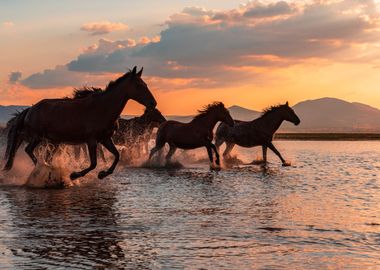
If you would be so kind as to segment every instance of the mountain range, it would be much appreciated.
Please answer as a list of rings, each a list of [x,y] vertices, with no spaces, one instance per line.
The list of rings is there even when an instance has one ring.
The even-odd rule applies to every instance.
[[[326,97],[318,99],[302,101],[292,107],[301,120],[301,125],[295,126],[291,123],[285,121],[279,129],[280,132],[321,133],[380,133],[380,110],[365,104],[354,102],[349,102],[339,99]],[[228,108],[233,118],[247,121],[255,119],[261,115],[261,112],[255,110],[249,109],[235,105]],[[193,116],[178,116],[170,115],[166,118],[186,122],[190,121]]]
[[[292,107],[301,120],[301,124],[297,126],[287,122],[283,123],[279,131],[282,132],[305,132],[310,133],[314,132],[343,133],[363,133],[367,132],[380,133],[380,110],[365,104],[354,102],[349,102],[339,99],[327,97],[313,100],[308,100],[298,103]],[[255,110],[249,109],[235,105],[228,108],[233,118],[241,120],[252,120],[260,116],[261,112]],[[16,110],[23,110],[26,106],[0,106],[0,124],[4,125]],[[166,119],[188,122],[193,118],[193,115],[167,115]],[[133,116],[126,115],[122,117],[129,118]]]

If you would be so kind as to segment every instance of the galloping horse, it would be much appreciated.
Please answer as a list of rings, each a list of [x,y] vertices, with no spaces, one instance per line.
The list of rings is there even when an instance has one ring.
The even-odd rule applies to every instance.
[[[51,164],[56,153],[61,150],[64,145],[54,144],[45,140],[39,144],[38,148],[43,149],[44,155],[40,157],[47,163]],[[73,99],[77,99],[86,97],[91,94],[98,93],[104,90],[100,89],[102,88],[88,87],[78,88],[73,90]],[[15,128],[15,125],[23,112],[24,111],[14,113],[12,118],[8,121],[6,125],[5,132],[8,136],[12,136],[10,130]],[[74,145],[74,157],[79,160],[81,151],[86,153],[85,144],[80,145]],[[107,162],[106,161],[102,147],[98,147],[98,155],[102,158],[103,162]],[[23,142],[30,142],[30,138],[26,136],[22,138],[20,136],[17,144],[21,144]],[[8,144],[5,152],[4,159],[7,159],[8,157],[11,145]],[[72,97],[67,97],[65,98],[69,99]],[[16,146],[17,148],[20,146]]]
[[[215,144],[218,150],[221,144],[226,143],[226,148],[223,154],[223,158],[228,158],[235,144],[244,147],[262,146],[263,158],[265,164],[267,161],[267,148],[271,149],[280,159],[284,167],[289,165],[283,158],[272,142],[273,136],[284,120],[291,122],[296,125],[300,125],[300,120],[292,108],[289,107],[288,102],[283,105],[273,106],[266,109],[260,117],[252,121],[245,121],[235,120],[235,126],[230,127],[222,123],[218,126],[216,133]]]
[[[208,105],[196,115],[190,123],[183,123],[176,121],[167,121],[161,124],[157,132],[156,143],[155,147],[151,150],[149,159],[167,143],[169,144],[170,148],[166,156],[167,163],[169,163],[172,156],[175,152],[177,148],[186,149],[193,149],[201,147],[206,147],[211,164],[213,161],[213,157],[212,150],[214,150],[216,158],[216,164],[220,166],[219,154],[215,146],[212,142],[213,138],[213,129],[219,120],[228,125],[233,126],[234,122],[228,111],[222,102],[216,102]]]
[[[167,120],[165,118],[158,109],[154,108],[155,109],[146,109],[143,115],[129,119],[125,119],[121,118],[118,121],[118,128],[113,136],[114,143],[117,145],[128,145],[128,148],[138,150],[134,152],[140,156],[141,150],[141,145],[145,150],[147,154],[148,150],[148,144],[152,134],[154,128],[159,127],[161,123],[165,122]]]
[[[74,172],[69,176],[72,180],[85,175],[96,167],[97,163],[97,144],[100,143],[114,155],[114,163],[106,170],[102,171],[98,174],[98,178],[102,179],[113,172],[119,160],[119,154],[111,138],[116,127],[116,122],[129,99],[133,99],[148,108],[154,108],[157,104],[148,87],[141,77],[143,68],[137,74],[135,66],[133,70],[126,73],[116,80],[109,83],[105,90],[82,98],[76,99],[62,98],[64,99],[45,99],[25,110],[18,117],[13,129],[10,132],[7,143],[9,147],[8,158],[4,170],[10,170],[17,150],[21,143],[19,143],[21,138],[29,138],[25,151],[36,165],[37,159],[34,154],[34,150],[44,139],[54,144],[79,144],[86,143],[88,148],[91,163],[89,167],[79,172]]]

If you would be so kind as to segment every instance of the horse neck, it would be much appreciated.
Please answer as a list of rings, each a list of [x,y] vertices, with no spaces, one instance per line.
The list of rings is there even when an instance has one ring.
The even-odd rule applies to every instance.
[[[206,132],[211,132],[219,120],[216,115],[212,113],[208,113],[202,117],[194,120],[192,121],[195,125],[196,122],[198,124],[206,130],[208,131]]]
[[[272,134],[276,132],[281,125],[284,120],[283,116],[277,111],[273,111],[275,112],[271,112],[267,115],[261,118],[264,124]]]
[[[127,80],[127,79],[122,82],[118,83],[113,89],[107,90],[107,91],[104,95],[101,105],[105,106],[107,108],[103,111],[115,122],[122,112],[129,98],[129,95],[127,90],[129,86]]]

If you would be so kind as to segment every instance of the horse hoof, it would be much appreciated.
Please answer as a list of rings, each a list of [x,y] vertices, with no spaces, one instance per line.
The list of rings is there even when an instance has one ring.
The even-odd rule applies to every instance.
[[[286,162],[282,164],[283,167],[287,167],[291,166],[291,163]]]
[[[216,171],[220,171],[221,169],[219,165],[217,166],[212,165],[214,164],[210,164],[210,170]]]
[[[70,174],[70,179],[73,180],[74,180],[82,176],[81,174],[77,172],[74,172]]]
[[[102,179],[109,175],[109,174],[111,174],[106,171],[101,171],[100,173],[99,171],[98,178],[98,179]]]

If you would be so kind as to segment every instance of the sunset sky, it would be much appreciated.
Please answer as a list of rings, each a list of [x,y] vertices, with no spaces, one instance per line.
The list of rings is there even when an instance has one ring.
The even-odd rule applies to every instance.
[[[64,0],[60,1],[42,0],[0,0],[0,105],[30,105],[43,98],[69,96],[73,88],[85,85],[102,87],[135,65],[144,67],[144,78],[157,99],[159,109],[166,114],[190,114],[203,105],[215,100],[223,101],[227,106],[237,105],[258,110],[270,104],[288,101],[293,104],[303,100],[328,96],[365,103],[380,109],[380,1],[360,0],[330,1],[253,1],[245,2],[232,0],[166,1],[143,0],[137,1],[113,0]],[[124,113],[137,114],[142,113],[142,106],[132,102],[127,105]]]

